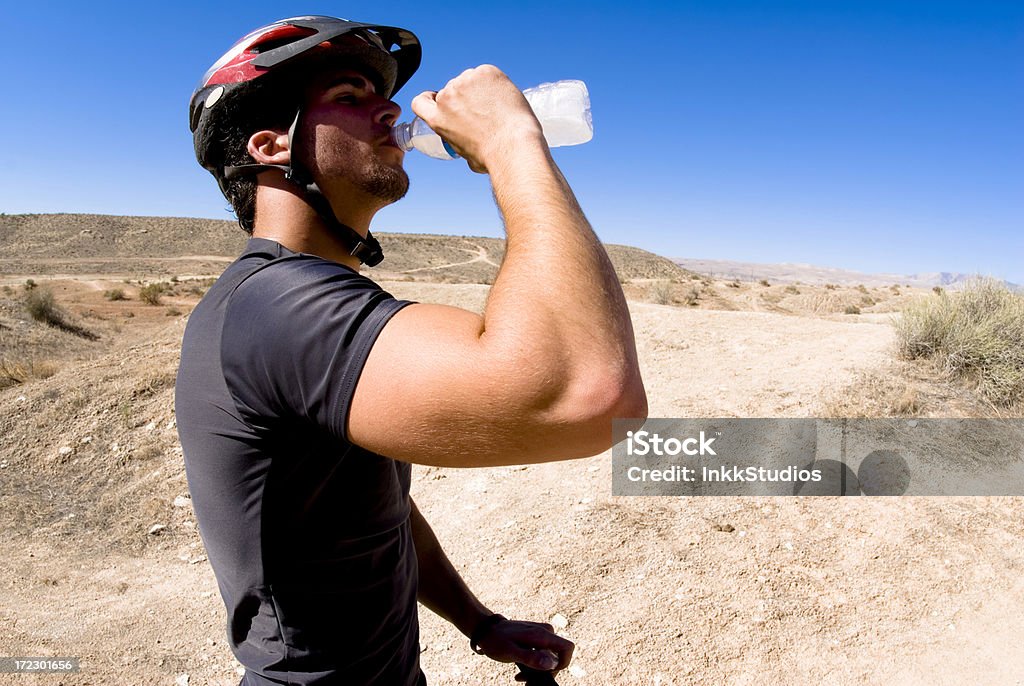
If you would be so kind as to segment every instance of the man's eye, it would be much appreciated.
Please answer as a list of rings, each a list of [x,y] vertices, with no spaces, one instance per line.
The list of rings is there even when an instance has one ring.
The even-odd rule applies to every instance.
[[[356,96],[352,94],[342,94],[335,97],[336,102],[347,104],[356,104],[357,100]]]

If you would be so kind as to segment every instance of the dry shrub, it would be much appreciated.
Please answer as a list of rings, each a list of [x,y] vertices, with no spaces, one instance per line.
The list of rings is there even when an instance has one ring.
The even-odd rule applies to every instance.
[[[660,280],[652,283],[648,291],[648,298],[651,302],[662,305],[670,305],[673,301],[673,291],[671,282],[664,280]]]
[[[828,292],[821,292],[816,294],[803,296],[799,299],[799,303],[808,311],[818,314],[836,314],[846,311],[848,303],[845,298],[836,293]]]
[[[968,283],[963,290],[951,294],[945,293],[915,300],[905,307],[900,318],[895,323],[899,355],[907,359],[928,358],[935,360],[950,377],[975,382],[982,397],[996,405],[1008,407],[1024,401],[1024,296],[1011,291],[1003,284],[993,279],[978,278]]]
[[[97,340],[100,336],[68,320],[66,315],[56,303],[53,293],[48,289],[34,287],[25,293],[24,305],[31,317],[36,320],[64,331],[91,340]]]
[[[847,305],[844,310],[844,314],[851,315],[857,315],[861,314],[860,308],[856,305]]]
[[[164,284],[158,283],[153,283],[145,286],[140,289],[139,296],[142,301],[150,305],[161,305],[161,296],[165,290]]]
[[[686,291],[684,298],[684,302],[689,306],[693,306],[697,305],[701,294],[701,289],[697,286],[690,286]]]
[[[64,318],[60,310],[57,306],[52,291],[34,287],[26,292],[24,303],[26,309],[33,319],[54,326],[61,326],[64,322]]]
[[[110,290],[104,291],[104,298],[110,301],[123,301],[128,299],[123,289],[119,288],[115,288]]]

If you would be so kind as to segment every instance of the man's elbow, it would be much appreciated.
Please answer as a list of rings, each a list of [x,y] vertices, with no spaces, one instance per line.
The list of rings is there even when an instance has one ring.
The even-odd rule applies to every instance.
[[[647,417],[648,408],[647,395],[639,372],[628,374],[614,374],[592,377],[578,391],[566,420],[567,424],[575,424],[575,433],[583,438],[585,453],[596,454],[605,451],[613,445],[613,424],[617,421],[625,421],[625,430],[637,429]]]
[[[593,419],[598,422],[606,424],[614,420],[622,420],[633,419],[642,421],[647,418],[648,406],[646,391],[639,373],[611,378],[601,382],[603,392],[599,391],[600,399],[596,405],[598,411]]]

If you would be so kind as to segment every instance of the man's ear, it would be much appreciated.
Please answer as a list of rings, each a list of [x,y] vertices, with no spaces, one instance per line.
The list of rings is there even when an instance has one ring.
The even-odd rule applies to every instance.
[[[257,164],[266,164],[287,165],[290,161],[290,154],[288,136],[287,132],[282,132],[271,130],[262,130],[253,134],[247,142],[247,151]]]

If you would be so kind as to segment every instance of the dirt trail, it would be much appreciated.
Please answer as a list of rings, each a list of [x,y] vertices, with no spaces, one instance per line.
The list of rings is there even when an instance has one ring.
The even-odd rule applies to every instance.
[[[408,269],[400,272],[402,274],[409,274],[439,270],[468,265],[478,262],[482,262],[495,267],[501,266],[491,258],[488,251],[482,246],[473,244],[477,251],[464,248],[457,248],[475,256],[468,260],[438,265]]]
[[[1024,601],[1024,501],[1012,498],[628,498],[611,496],[611,459],[606,454],[583,460],[525,467],[469,470],[414,468],[413,496],[475,593],[495,610],[512,617],[559,622],[578,647],[572,670],[559,675],[559,683],[584,685],[857,684],[1024,683],[1018,628]],[[17,677],[17,684],[174,684],[188,673],[190,686],[237,684],[237,667],[224,642],[223,609],[187,509],[169,503],[185,487],[170,414],[172,390],[156,385],[125,440],[166,440],[170,448],[148,462],[133,463],[141,478],[166,487],[140,528],[162,520],[170,525],[138,555],[95,548],[65,515],[30,532],[5,531],[0,537],[7,553],[0,557],[0,655],[75,655],[84,658],[80,675]],[[630,303],[653,416],[815,416],[825,393],[886,362],[893,334],[885,322],[812,319],[757,312],[712,312]],[[165,375],[173,370],[172,338],[181,332],[169,329],[156,353],[148,346],[118,352],[75,373],[0,392],[0,411],[27,423],[43,421],[19,407],[45,407],[47,393],[129,376],[136,367]],[[471,653],[465,638],[424,609],[421,613],[422,663],[432,685],[511,685],[514,670]],[[50,489],[62,487],[58,447],[81,442],[80,429],[106,420],[86,403],[90,416],[70,417],[62,427],[42,427],[32,441],[3,445],[4,455],[50,455]],[[487,287],[386,283],[398,297],[481,308]],[[14,458],[2,474],[30,481],[36,468]]]

